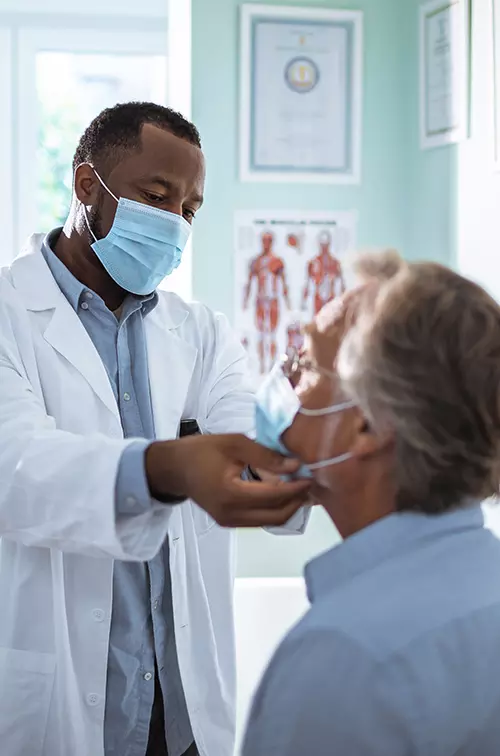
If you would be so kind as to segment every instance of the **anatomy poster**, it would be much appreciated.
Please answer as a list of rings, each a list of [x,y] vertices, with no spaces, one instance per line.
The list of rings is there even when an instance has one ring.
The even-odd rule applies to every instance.
[[[346,256],[355,246],[356,214],[352,212],[272,212],[240,211],[235,218],[234,308],[236,329],[249,354],[252,367],[257,374],[265,374],[278,357],[290,350],[300,348],[302,343],[301,326],[309,321],[326,303],[339,296],[351,284],[346,264]]]

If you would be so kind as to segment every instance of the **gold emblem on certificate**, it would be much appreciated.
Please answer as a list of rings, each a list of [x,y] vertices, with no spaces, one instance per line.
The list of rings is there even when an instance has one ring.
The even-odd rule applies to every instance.
[[[310,59],[303,57],[297,57],[290,61],[285,70],[285,78],[288,85],[294,92],[301,93],[307,93],[313,90],[316,86],[319,80],[319,70],[315,63]]]

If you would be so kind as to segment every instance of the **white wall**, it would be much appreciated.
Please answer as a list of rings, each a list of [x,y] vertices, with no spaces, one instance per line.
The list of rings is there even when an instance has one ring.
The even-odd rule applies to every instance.
[[[476,0],[472,5],[473,10],[472,25],[472,63],[471,138],[459,146],[458,155],[458,247],[457,264],[460,272],[476,280],[490,291],[496,298],[500,300],[500,173],[494,171],[494,83],[492,17],[492,0]]]

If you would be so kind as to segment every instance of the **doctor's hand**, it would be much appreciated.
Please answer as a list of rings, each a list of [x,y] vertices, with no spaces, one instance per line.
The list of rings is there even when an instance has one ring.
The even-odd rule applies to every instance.
[[[146,453],[146,472],[152,496],[161,502],[172,496],[190,498],[215,519],[218,524],[225,527],[249,527],[280,526],[287,522],[306,501],[311,485],[310,481],[283,482],[278,476],[296,472],[300,465],[298,461],[285,458],[275,452],[261,446],[240,434],[223,434],[208,436],[193,436],[170,441],[152,443]],[[247,466],[272,473],[277,477],[272,480],[248,482],[241,479],[242,472]]]

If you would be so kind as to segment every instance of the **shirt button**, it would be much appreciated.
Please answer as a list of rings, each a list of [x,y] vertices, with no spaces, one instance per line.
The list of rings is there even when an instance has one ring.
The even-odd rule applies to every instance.
[[[127,392],[126,391],[123,395],[123,400],[127,402],[130,401],[131,397],[129,393]]]
[[[88,694],[86,699],[89,706],[95,706],[99,704],[100,697],[96,694]]]
[[[128,508],[132,508],[136,506],[137,502],[136,498],[132,496],[129,496],[125,499],[125,503]]]
[[[87,291],[86,293],[85,291],[85,297],[89,300],[93,299],[93,294],[91,292]]]
[[[99,609],[96,609],[92,610],[92,615],[95,621],[98,622],[102,622],[104,619],[105,614],[103,610]]]
[[[152,678],[152,674],[149,672],[148,672],[144,674],[144,680],[146,681],[150,681]]]
[[[159,601],[157,600],[155,600],[153,606],[154,610],[157,610],[159,605]]]
[[[81,305],[81,308],[84,310],[88,310],[89,308],[89,306],[87,302],[83,302]]]

